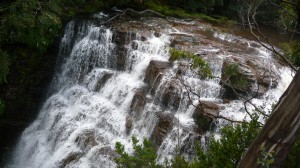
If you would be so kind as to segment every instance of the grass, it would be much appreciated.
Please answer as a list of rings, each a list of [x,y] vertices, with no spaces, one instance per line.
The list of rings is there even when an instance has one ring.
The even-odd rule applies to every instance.
[[[208,21],[219,22],[223,20],[219,19],[207,15],[202,13],[190,13],[182,9],[174,7],[171,7],[167,5],[161,4],[157,2],[151,1],[147,1],[146,3],[146,7],[150,9],[154,10],[163,14],[167,16],[171,16],[183,18],[201,19]]]

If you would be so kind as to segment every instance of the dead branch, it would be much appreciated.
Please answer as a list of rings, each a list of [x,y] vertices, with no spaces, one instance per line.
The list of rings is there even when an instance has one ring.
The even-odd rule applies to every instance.
[[[166,16],[158,12],[148,9],[144,10],[140,12],[134,10],[130,8],[128,8],[123,11],[123,12],[116,15],[111,18],[104,23],[107,23],[121,16],[123,16],[127,14],[129,12],[139,15],[141,15],[147,13],[151,13],[159,17],[163,18],[167,18]]]

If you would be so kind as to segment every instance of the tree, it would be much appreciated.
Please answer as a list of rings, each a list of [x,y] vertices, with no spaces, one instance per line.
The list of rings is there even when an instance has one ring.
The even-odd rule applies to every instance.
[[[288,88],[281,97],[274,110],[257,137],[243,157],[238,166],[238,167],[243,168],[251,168],[264,166],[279,167],[285,159],[291,148],[299,136],[300,132],[300,108],[299,104],[300,100],[300,70],[293,66],[285,56],[281,52],[276,50],[274,46],[270,43],[268,39],[259,29],[259,25],[256,20],[257,10],[259,5],[252,8],[249,6],[246,18],[247,20],[247,24],[249,27],[251,32],[262,45],[267,49],[273,52],[282,58],[293,70],[297,71],[295,76]],[[298,16],[294,16],[297,27],[297,18],[299,21],[299,7],[300,1],[298,0],[296,2],[288,1],[281,1],[281,3],[286,3],[294,5],[296,9]],[[281,6],[270,0],[271,4],[272,4],[281,9],[285,11],[285,8]],[[294,54],[292,51],[292,56],[296,59],[299,53],[296,49]],[[260,40],[261,36],[267,43],[267,44],[262,43]],[[293,15],[287,11],[286,11],[288,15]],[[294,63],[297,63],[297,59]]]
[[[253,143],[240,162],[238,167],[243,168],[250,168],[259,167],[257,161],[261,159],[263,151],[265,151],[269,154],[271,154],[274,159],[274,163],[272,163],[272,167],[279,167],[287,155],[290,149],[295,142],[300,133],[300,108],[299,104],[300,100],[300,70],[298,70],[294,78],[288,88],[281,97],[274,110],[270,117]]]

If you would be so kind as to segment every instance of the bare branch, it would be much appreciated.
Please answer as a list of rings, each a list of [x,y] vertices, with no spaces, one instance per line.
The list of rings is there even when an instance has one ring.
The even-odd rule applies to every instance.
[[[284,12],[292,17],[296,20],[297,20],[297,16],[296,16],[292,14],[284,8],[281,6],[275,3],[271,0],[269,0],[270,3],[278,8],[279,8],[284,11]],[[295,3],[294,5],[296,5]]]
[[[196,93],[193,90],[192,92],[191,86],[186,85],[183,80],[178,77],[177,78],[180,82],[185,88],[186,89],[188,94],[188,98],[191,103],[192,106],[200,110],[202,114],[206,116],[210,116],[211,118],[218,119],[223,119],[233,123],[242,123],[246,122],[244,121],[233,120],[224,116],[218,115],[214,115],[210,113],[205,112],[203,109],[196,105],[194,105],[191,97],[190,94],[191,92],[194,96],[195,94],[198,98],[198,100],[201,106],[202,103],[200,99],[200,95]]]
[[[155,15],[163,18],[167,18],[166,16],[158,12],[148,9],[144,10],[140,12],[134,10],[130,8],[128,8],[123,11],[123,12],[116,15],[111,18],[104,23],[107,23],[117,18],[118,17],[123,16],[129,12],[139,15],[141,15],[147,13],[151,13]]]

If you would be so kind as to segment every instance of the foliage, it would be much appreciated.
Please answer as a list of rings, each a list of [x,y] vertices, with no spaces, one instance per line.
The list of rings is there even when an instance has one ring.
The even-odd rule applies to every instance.
[[[171,16],[185,18],[193,18],[198,19],[196,18],[204,19],[208,21],[219,22],[219,20],[206,14],[197,12],[193,12],[188,10],[183,9],[185,8],[181,8],[177,7],[180,5],[171,6],[167,4],[162,4],[161,2],[153,1],[146,1],[146,7],[161,13],[168,16]]]
[[[0,85],[4,82],[6,82],[6,77],[8,74],[9,70],[9,66],[10,64],[8,54],[0,49]]]
[[[57,11],[53,8],[50,7],[54,5],[53,4],[41,2],[36,0],[18,0],[9,7],[9,11],[4,18],[2,34],[6,34],[7,38],[3,39],[5,43],[11,43],[9,44],[18,43],[22,43],[36,49],[41,52],[44,52],[58,34],[61,29],[61,21],[59,17],[52,11]]]
[[[282,48],[285,54],[285,56],[297,66],[300,66],[300,42],[298,41],[292,41],[289,43],[285,43],[281,44],[281,48]]]
[[[160,166],[156,164],[155,160],[157,156],[157,155],[150,141],[144,138],[143,145],[139,145],[138,142],[139,142],[136,137],[132,137],[132,140],[134,152],[131,156],[126,151],[125,153],[124,147],[120,142],[116,142],[115,147],[116,147],[116,151],[119,156],[119,157],[115,160],[119,168],[134,168],[138,167],[142,168],[151,167],[151,168],[160,167]]]
[[[268,168],[274,163],[274,151],[269,152],[267,151],[263,148],[260,149],[261,155],[261,157],[257,160],[257,164],[260,166]]]
[[[244,153],[258,134],[260,130],[260,126],[257,117],[248,123],[244,122],[235,126],[228,125],[221,129],[220,138],[219,140],[212,139],[206,152],[206,154],[202,148],[198,151],[198,163],[206,167],[237,167],[238,163],[242,157]]]
[[[217,140],[213,138],[210,139],[210,143],[206,151],[199,145],[197,145],[197,155],[194,161],[187,161],[184,157],[179,155],[174,157],[170,164],[167,162],[164,166],[155,164],[155,160],[156,156],[155,152],[151,145],[150,141],[144,139],[144,146],[137,145],[138,141],[134,138],[132,139],[135,152],[131,155],[130,155],[124,151],[124,146],[118,142],[116,144],[116,151],[120,156],[115,160],[119,167],[133,167],[137,165],[142,165],[138,167],[161,167],[184,168],[201,168],[214,167],[218,168],[221,167],[232,168],[237,166],[244,153],[258,134],[260,130],[260,125],[258,121],[256,116],[253,120],[248,123],[244,122],[235,126],[231,125],[226,126],[221,129],[220,137],[221,138]]]
[[[203,60],[200,56],[194,54],[186,51],[174,49],[175,48],[171,48],[170,51],[170,56],[169,60],[172,61],[173,61],[181,59],[191,59],[192,61],[192,63],[191,68],[194,69],[199,68],[199,73],[202,78],[207,78],[205,77],[211,78],[213,77],[212,72],[207,62]]]
[[[283,30],[293,30],[297,23],[297,22],[294,17],[295,16],[297,16],[296,11],[294,6],[288,3],[280,3],[281,8],[278,11],[278,17],[276,21],[277,21],[277,26]]]
[[[225,66],[224,71],[224,75],[225,81],[230,80],[231,84],[233,87],[242,88],[242,89],[246,87],[247,86],[249,82],[247,81],[245,76],[239,72],[239,65],[235,63],[233,64],[229,64]]]

